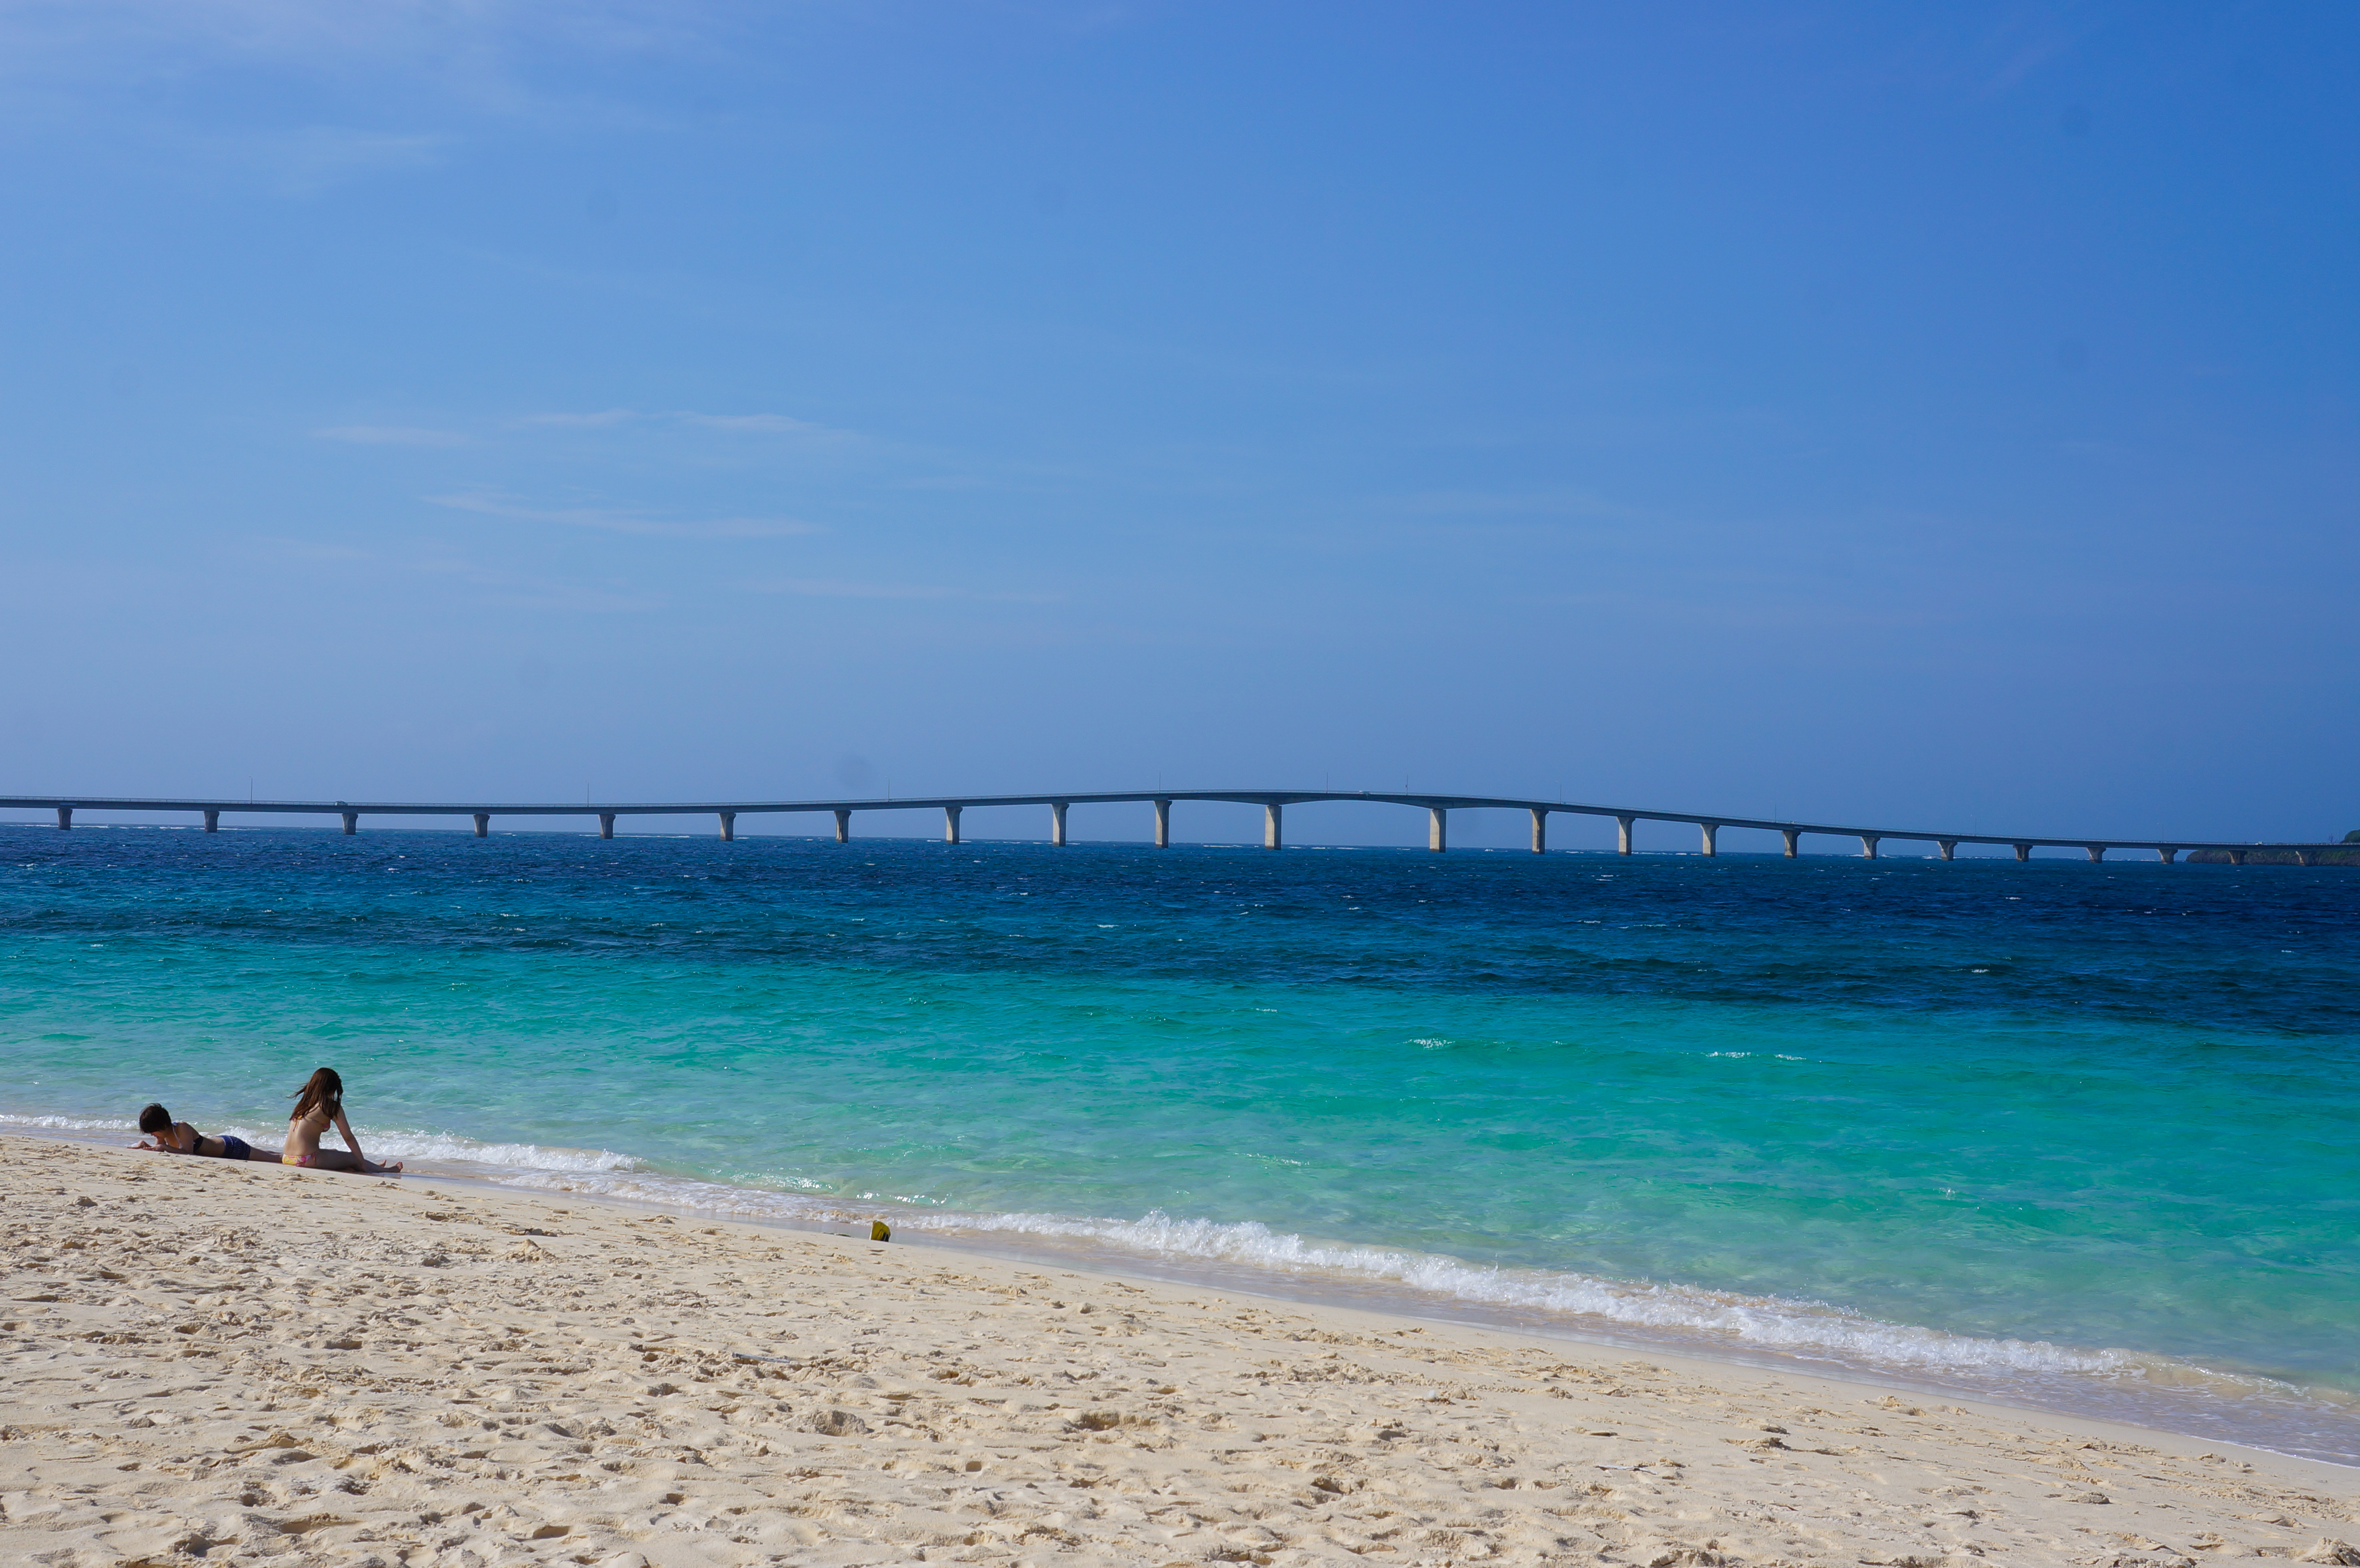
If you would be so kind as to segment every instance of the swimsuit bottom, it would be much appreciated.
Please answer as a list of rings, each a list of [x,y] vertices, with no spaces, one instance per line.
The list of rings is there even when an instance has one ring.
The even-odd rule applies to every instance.
[[[224,1134],[220,1138],[224,1149],[221,1158],[242,1160],[251,1159],[251,1147],[246,1140],[234,1135]]]

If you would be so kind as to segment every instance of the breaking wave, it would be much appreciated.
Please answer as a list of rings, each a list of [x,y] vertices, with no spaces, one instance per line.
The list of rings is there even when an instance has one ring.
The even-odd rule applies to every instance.
[[[415,1132],[359,1129],[363,1144],[372,1159],[422,1160],[509,1170],[553,1172],[597,1172],[642,1170],[642,1162],[631,1156],[603,1149],[588,1149],[519,1143],[486,1143],[459,1136]]]
[[[2360,1461],[2349,1440],[2355,1403],[2332,1389],[2302,1388],[2268,1377],[2215,1370],[2173,1356],[1961,1334],[1874,1319],[1829,1303],[1565,1271],[1487,1266],[1417,1250],[1306,1237],[1256,1223],[1177,1218],[1157,1210],[1133,1220],[1028,1213],[964,1213],[897,1201],[807,1193],[668,1174],[627,1153],[361,1127],[371,1157],[407,1160],[412,1172],[474,1180],[498,1186],[820,1229],[884,1218],[899,1232],[1043,1255],[1082,1267],[1135,1269],[1178,1281],[1340,1301],[1367,1309],[1490,1322],[1673,1353],[1808,1363],[1815,1372],[1907,1378],[1961,1393],[2215,1435],[2342,1465]],[[126,1119],[0,1114],[0,1126],[68,1138],[132,1129]]]
[[[1406,1287],[1419,1296],[1557,1316],[1587,1318],[1633,1328],[1672,1331],[1771,1350],[1942,1371],[2118,1372],[2137,1359],[2119,1352],[2074,1350],[2042,1342],[1978,1337],[1878,1321],[1820,1303],[1563,1272],[1478,1266],[1439,1255],[1355,1244],[1323,1242],[1271,1229],[1261,1223],[1177,1219],[1157,1211],[1133,1222],[1019,1214],[963,1216],[920,1214],[906,1221],[911,1229],[958,1233],[1010,1233],[1085,1242],[1155,1258],[1240,1265],[1304,1279],[1330,1279]]]
[[[520,1143],[486,1143],[459,1136],[363,1127],[355,1129],[371,1159],[421,1160],[500,1171],[547,1172],[636,1171],[644,1168],[637,1158],[603,1149],[583,1149]],[[0,1114],[0,1127],[54,1133],[137,1132],[137,1122],[130,1118]],[[260,1148],[277,1147],[284,1127],[263,1129],[234,1122],[217,1127],[207,1123],[202,1130],[235,1135]]]
[[[866,1222],[882,1215],[898,1230],[953,1241],[1005,1237],[1048,1243],[1109,1268],[1142,1260],[1181,1276],[1211,1266],[1237,1283],[1288,1281],[1299,1287],[1376,1290],[1409,1310],[1471,1306],[1580,1327],[1632,1330],[1709,1354],[1716,1345],[1937,1375],[2139,1375],[2161,1358],[2020,1340],[1977,1336],[1881,1321],[1822,1303],[1579,1273],[1474,1265],[1448,1256],[1306,1237],[1255,1223],[1182,1219],[1157,1211],[1135,1220],[1022,1213],[977,1214],[803,1194],[661,1174],[617,1155],[611,1165],[507,1162],[510,1168],[484,1174],[498,1184],[692,1210],[704,1214],[807,1225]],[[391,1153],[403,1146],[381,1135],[370,1143]]]
[[[137,1122],[128,1118],[81,1117],[44,1115],[18,1115],[0,1114],[0,1127],[20,1127],[48,1131],[137,1131]]]

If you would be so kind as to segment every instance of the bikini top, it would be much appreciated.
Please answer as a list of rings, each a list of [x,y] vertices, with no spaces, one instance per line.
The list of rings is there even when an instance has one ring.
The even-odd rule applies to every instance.
[[[184,1127],[188,1130],[191,1140],[191,1147],[187,1152],[192,1156],[206,1157],[202,1146],[208,1138],[191,1124],[183,1122],[175,1124],[175,1130]],[[226,1144],[224,1143],[224,1152],[226,1153]]]

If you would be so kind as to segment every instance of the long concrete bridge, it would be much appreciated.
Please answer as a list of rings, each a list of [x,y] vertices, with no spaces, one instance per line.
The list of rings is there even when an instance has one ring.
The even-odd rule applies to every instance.
[[[1931,843],[1948,861],[1961,844],[2011,847],[2019,862],[2039,848],[2081,849],[2096,863],[2113,850],[2153,852],[2167,865],[2190,849],[2222,851],[2239,866],[2253,850],[2294,854],[2301,866],[2319,866],[2322,853],[2352,847],[2342,843],[2274,843],[1983,833],[1810,822],[1510,798],[1332,790],[1160,790],[689,803],[468,803],[0,796],[0,808],[54,810],[59,829],[71,829],[76,812],[139,815],[198,812],[207,832],[216,832],[224,813],[338,816],[345,834],[356,833],[362,817],[469,817],[477,837],[486,837],[494,817],[595,817],[601,838],[613,838],[616,821],[626,816],[713,815],[723,841],[734,840],[739,815],[832,812],[836,843],[848,842],[855,811],[942,810],[946,843],[961,843],[961,813],[967,809],[1031,806],[1050,808],[1052,845],[1065,844],[1068,809],[1076,805],[1153,804],[1155,845],[1169,846],[1171,807],[1183,800],[1258,805],[1264,810],[1264,847],[1283,847],[1283,811],[1287,805],[1324,802],[1381,802],[1423,809],[1429,813],[1429,850],[1447,849],[1448,815],[1452,811],[1499,810],[1530,813],[1532,853],[1545,853],[1550,813],[1612,818],[1619,824],[1618,853],[1633,854],[1634,827],[1643,821],[1699,828],[1701,855],[1719,854],[1718,833],[1726,827],[1781,833],[1786,857],[1797,856],[1805,835],[1857,840],[1863,857],[1876,858],[1885,841]]]

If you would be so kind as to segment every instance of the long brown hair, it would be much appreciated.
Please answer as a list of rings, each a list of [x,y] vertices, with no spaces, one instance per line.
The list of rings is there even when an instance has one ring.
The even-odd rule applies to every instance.
[[[343,1086],[340,1076],[333,1068],[317,1068],[295,1096],[297,1103],[290,1116],[290,1121],[300,1121],[315,1109],[324,1108],[331,1117],[340,1113]]]

